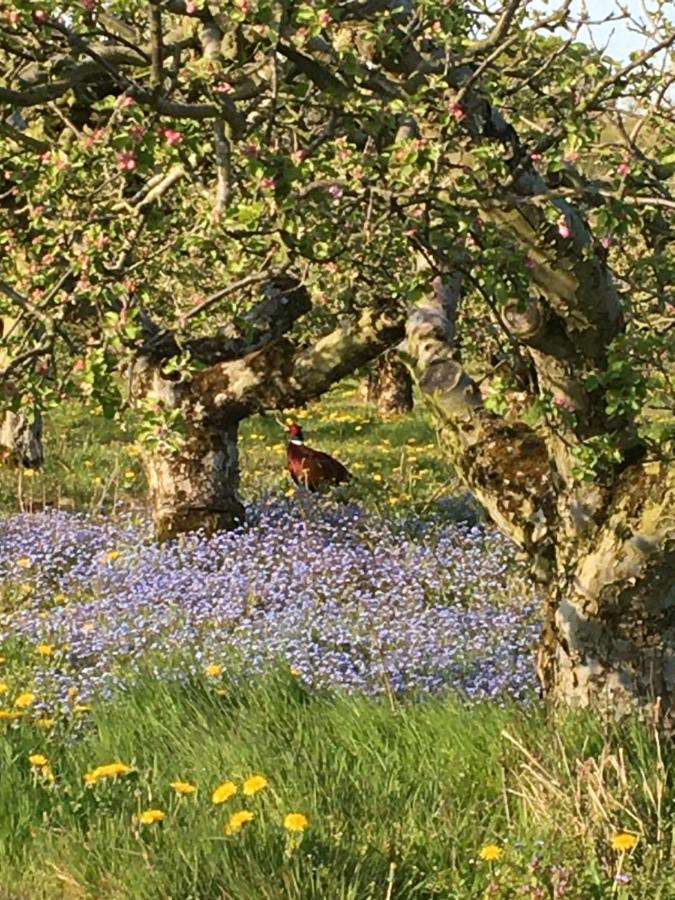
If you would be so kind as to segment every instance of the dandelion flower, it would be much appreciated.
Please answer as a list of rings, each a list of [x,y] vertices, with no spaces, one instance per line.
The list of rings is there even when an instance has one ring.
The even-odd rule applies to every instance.
[[[52,727],[55,723],[55,718],[43,717],[35,721],[35,725],[41,728],[47,729]]]
[[[486,861],[493,861],[500,858],[503,852],[502,848],[494,844],[487,844],[482,847],[479,853],[480,859]]]
[[[14,710],[0,709],[0,721],[5,720],[12,720],[21,717],[22,713],[18,711]]]
[[[30,568],[31,564],[31,560],[27,557],[23,557],[17,560],[17,567],[24,569]]]
[[[612,849],[620,851],[625,851],[630,850],[636,846],[638,840],[637,836],[625,832],[621,832],[613,837],[611,843]]]
[[[36,653],[43,657],[51,657],[54,652],[53,646],[47,643],[41,643],[36,646]]]
[[[114,549],[108,551],[100,558],[99,562],[103,564],[113,562],[120,557],[120,552]]]
[[[212,804],[219,804],[223,803],[232,796],[237,793],[237,788],[234,782],[230,781],[227,781],[222,783],[214,789],[212,796]]]
[[[283,823],[285,829],[292,832],[302,832],[309,826],[309,820],[305,815],[300,813],[290,813],[285,816]]]
[[[39,767],[48,765],[48,759],[42,754],[37,753],[35,754],[31,754],[28,758],[31,766]]]
[[[26,708],[32,705],[36,698],[35,694],[31,692],[23,692],[16,697],[14,705],[19,708]]]
[[[192,784],[188,782],[178,780],[170,783],[170,785],[178,794],[183,795],[194,793],[197,789],[196,785]]]
[[[120,775],[124,775],[131,771],[131,767],[121,762],[114,762],[97,767],[90,772],[85,774],[84,779],[86,784],[92,784],[101,778],[116,777]]]
[[[3,694],[9,691],[9,685],[5,682],[0,682],[0,694]]]
[[[266,787],[268,783],[267,779],[261,775],[253,775],[244,781],[242,790],[244,795],[251,796]]]
[[[241,810],[231,815],[228,822],[224,828],[225,834],[230,835],[239,832],[244,825],[253,820],[254,816],[253,812],[246,810]]]
[[[206,666],[205,671],[206,675],[210,677],[217,677],[222,673],[223,667],[221,664],[212,663]]]
[[[137,817],[138,824],[147,825],[151,825],[164,820],[165,814],[162,810],[156,809],[149,809],[140,813]]]

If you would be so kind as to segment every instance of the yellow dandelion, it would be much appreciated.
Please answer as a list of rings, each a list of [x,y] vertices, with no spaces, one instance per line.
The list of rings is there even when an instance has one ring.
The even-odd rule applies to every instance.
[[[149,809],[142,812],[136,817],[139,824],[146,825],[151,825],[164,820],[165,814],[161,809]]]
[[[0,721],[6,721],[15,719],[21,717],[22,713],[20,711],[14,710],[0,709]]]
[[[234,834],[240,831],[243,826],[254,819],[254,813],[247,810],[241,810],[231,815],[224,829],[226,835]]]
[[[251,796],[263,789],[268,785],[267,779],[261,775],[253,775],[244,781],[242,791],[244,795]]]
[[[48,765],[48,759],[42,754],[37,753],[35,754],[31,754],[28,758],[31,766],[39,767]]]
[[[135,472],[131,470],[127,470],[124,474],[124,478],[128,480],[134,479],[135,477]]]
[[[283,823],[284,828],[291,832],[302,832],[309,826],[309,820],[305,815],[300,813],[290,813],[285,816]]]
[[[182,781],[174,781],[169,784],[178,794],[182,795],[186,795],[194,793],[197,789],[196,785],[188,782]]]
[[[66,602],[67,598],[65,594],[61,593],[57,593],[54,597],[54,602],[59,604],[63,604]]]
[[[44,778],[48,781],[52,782],[56,779],[49,765],[41,766],[40,772],[43,778]]]
[[[636,846],[638,839],[636,835],[624,832],[620,832],[612,838],[611,843],[612,849],[620,851],[625,851],[633,849]]]
[[[9,685],[5,682],[0,682],[0,695],[8,692],[9,689]]]
[[[30,568],[31,564],[31,560],[27,557],[23,557],[17,560],[17,567],[24,569]]]
[[[75,704],[73,707],[73,711],[78,713],[82,713],[86,712],[90,710],[90,706],[86,704]]]
[[[116,550],[109,550],[101,556],[99,560],[101,564],[109,563],[113,562],[120,557],[120,552]]]
[[[237,793],[237,787],[233,781],[227,781],[222,783],[214,789],[211,800],[213,804],[222,804],[232,796]]]
[[[382,475],[378,473],[374,473],[371,478],[376,482],[381,482],[382,480]]]
[[[206,666],[205,671],[206,675],[210,677],[217,677],[222,673],[223,667],[222,665],[216,663],[212,663]]]
[[[33,469],[28,468],[30,469],[24,469],[23,472],[23,476],[26,478],[31,478],[35,477],[36,473],[37,472]]]
[[[54,718],[44,717],[35,721],[35,725],[41,728],[47,729],[53,727],[55,722]]]
[[[76,686],[70,686],[67,691],[67,695],[69,698],[73,698],[78,695],[80,689]]]
[[[85,774],[84,779],[87,784],[95,783],[100,778],[115,777],[126,774],[131,771],[131,767],[121,762],[117,761],[97,767],[90,772]]]
[[[290,668],[289,666],[289,672],[292,676],[297,677],[301,675],[301,670],[295,666],[291,666]]]
[[[19,708],[26,708],[32,705],[36,698],[35,693],[29,692],[22,692],[17,696],[15,700],[14,705]]]
[[[482,847],[479,853],[480,859],[486,861],[493,861],[500,858],[503,852],[502,848],[494,844],[487,844]]]
[[[0,664],[4,664],[6,661],[6,657],[2,656],[0,656]]]
[[[51,644],[45,643],[40,643],[35,648],[37,654],[43,657],[51,657],[54,652],[54,648]]]

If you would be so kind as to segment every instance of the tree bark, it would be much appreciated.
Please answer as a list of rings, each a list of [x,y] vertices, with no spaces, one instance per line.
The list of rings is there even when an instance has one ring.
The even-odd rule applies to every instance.
[[[675,475],[669,464],[656,462],[633,466],[624,471],[607,497],[600,517],[588,518],[582,538],[577,527],[563,527],[557,544],[555,581],[551,588],[546,621],[538,656],[538,670],[544,693],[558,705],[593,706],[611,710],[646,709],[670,731],[675,731]],[[580,488],[576,496],[560,501],[569,519],[579,514],[577,504],[585,492]],[[595,506],[590,487],[587,499],[589,507]]]
[[[209,534],[218,530],[231,530],[244,524],[244,508],[238,496],[239,472],[237,437],[239,418],[212,404],[205,405],[191,384],[170,382],[163,377],[157,366],[145,372],[146,400],[153,400],[166,411],[179,411],[183,424],[183,435],[171,435],[175,442],[157,443],[151,451],[144,453],[143,461],[147,479],[156,537],[160,542],[182,533],[200,529]]]
[[[394,351],[388,351],[377,358],[368,379],[367,402],[376,407],[379,415],[383,418],[395,417],[413,411],[413,398],[412,379],[408,369],[398,357]]]
[[[42,418],[37,409],[34,414],[32,421],[24,412],[16,413],[8,410],[0,413],[0,458],[9,464],[33,469],[41,466],[43,462],[42,427]]]
[[[221,529],[230,530],[245,523],[244,509],[238,495],[239,475],[237,436],[239,422],[256,412],[296,406],[322,394],[345,375],[381,354],[383,350],[400,340],[404,332],[403,315],[391,319],[388,314],[367,309],[352,324],[343,324],[309,348],[283,336],[272,335],[265,345],[236,359],[226,358],[183,379],[164,375],[161,360],[146,355],[137,362],[132,377],[133,393],[156,421],[154,433],[151,426],[143,461],[148,481],[156,536],[160,541],[199,528],[208,533]]]
[[[551,442],[522,422],[508,422],[485,409],[477,386],[453,356],[454,317],[461,282],[453,286],[436,282],[433,296],[408,318],[406,356],[413,364],[422,394],[433,414],[445,456],[503,533],[507,534],[529,558],[532,574],[546,598],[543,629],[538,654],[538,672],[543,694],[555,705],[589,707],[614,712],[640,711],[675,732],[675,469],[666,461],[624,460],[616,471],[589,481],[561,477]]]

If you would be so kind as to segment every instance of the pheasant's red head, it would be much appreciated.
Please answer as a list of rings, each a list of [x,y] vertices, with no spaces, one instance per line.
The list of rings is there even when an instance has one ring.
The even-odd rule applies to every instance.
[[[289,426],[288,430],[291,440],[295,440],[302,441],[303,437],[302,429],[297,423],[293,423]]]

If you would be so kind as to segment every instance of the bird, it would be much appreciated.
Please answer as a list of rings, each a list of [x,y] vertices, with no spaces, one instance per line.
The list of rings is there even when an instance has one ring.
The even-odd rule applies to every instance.
[[[292,423],[288,428],[289,440],[287,448],[287,468],[295,484],[303,486],[313,492],[319,491],[323,488],[349,481],[353,477],[346,467],[328,454],[304,445],[303,430],[297,423]]]

